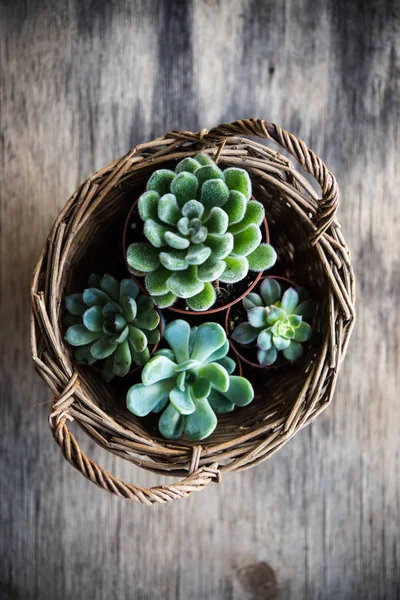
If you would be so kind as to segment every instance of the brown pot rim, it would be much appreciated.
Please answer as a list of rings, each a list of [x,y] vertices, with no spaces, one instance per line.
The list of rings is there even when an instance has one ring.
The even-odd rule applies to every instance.
[[[229,307],[226,312],[225,319],[225,331],[231,347],[237,358],[241,361],[255,368],[262,369],[275,369],[279,367],[279,365],[267,365],[263,366],[258,363],[254,363],[241,354],[241,353],[237,348],[232,340],[231,336],[229,332],[229,318],[231,307]],[[261,279],[261,281],[268,278],[279,280],[290,284],[295,287],[298,287],[296,283],[289,279],[285,277],[272,275],[264,275]]]
[[[240,301],[252,291],[262,277],[263,271],[257,273],[253,282],[242,295],[230,302],[218,308],[211,309],[204,311],[195,311],[187,309],[174,308],[173,306],[167,307],[165,309],[178,314],[195,316],[215,314],[216,313],[228,310],[232,306]],[[131,277],[142,291],[148,293],[144,286],[140,283],[139,278],[132,273],[127,261],[127,234],[130,221],[138,203],[138,197],[132,205],[126,218],[124,225],[122,240],[122,245],[124,256],[124,261]],[[265,216],[262,224],[264,225],[265,243],[270,243],[270,238],[268,222]],[[257,200],[253,195],[251,200]]]

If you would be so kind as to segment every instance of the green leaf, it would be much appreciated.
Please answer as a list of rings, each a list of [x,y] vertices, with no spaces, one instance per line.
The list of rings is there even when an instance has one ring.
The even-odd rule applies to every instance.
[[[220,179],[211,179],[204,182],[201,189],[201,202],[207,209],[211,209],[213,207],[220,207],[225,205],[228,200],[229,196],[229,191],[225,183]]]
[[[220,358],[221,359],[226,356],[226,355],[229,351],[230,345],[229,346],[229,342],[226,338],[224,344],[217,349],[210,355],[209,355],[204,364],[208,364],[214,362],[220,362]],[[194,348],[194,343],[193,346]]]
[[[201,378],[193,383],[190,389],[193,400],[197,401],[207,397],[211,389],[211,385],[209,381],[205,379]]]
[[[189,264],[194,265],[200,265],[204,263],[208,259],[211,254],[211,249],[203,244],[194,244],[190,246],[190,247],[185,257],[185,259]]]
[[[203,264],[199,266],[198,271],[198,277],[200,281],[206,282],[210,282],[214,281],[220,277],[226,267],[226,263],[222,260],[218,259],[211,255]]]
[[[224,206],[224,210],[228,216],[229,222],[229,226],[233,225],[240,222],[243,218],[246,210],[247,204],[246,197],[242,193],[232,189],[229,193],[228,201]]]
[[[142,373],[142,381],[147,387],[157,382],[165,379],[169,379],[175,376],[175,371],[177,364],[165,356],[156,356],[151,359],[144,367]]]
[[[87,308],[87,307],[83,301],[83,294],[71,294],[65,298],[65,304],[66,308],[72,315],[79,316],[83,315]]]
[[[83,296],[83,300],[86,305],[90,307],[98,305],[99,306],[104,306],[108,302],[110,302],[110,297],[101,290],[94,288],[88,288],[84,290]]]
[[[207,310],[212,307],[215,302],[216,298],[216,293],[214,288],[212,284],[208,282],[205,282],[203,291],[190,298],[187,299],[187,304],[191,310],[198,311],[203,311]]]
[[[176,373],[179,373],[185,371],[190,371],[197,368],[202,365],[201,364],[198,360],[187,359],[189,360],[184,361],[178,365],[176,369]]]
[[[299,342],[303,342],[308,341],[311,337],[312,333],[312,329],[310,325],[305,322],[302,322],[295,331],[294,339]]]
[[[141,272],[150,272],[155,270],[159,265],[159,253],[156,248],[146,243],[133,243],[128,247],[127,254],[127,261],[130,267]]]
[[[150,330],[154,329],[158,326],[160,319],[158,312],[153,308],[151,308],[141,313],[137,314],[136,318],[134,322],[134,325],[139,328],[150,329]]]
[[[154,308],[154,299],[147,295],[147,294],[142,293],[137,297],[136,301],[138,313],[140,313],[144,312],[150,308]]]
[[[175,195],[179,207],[183,207],[185,203],[192,199],[196,199],[198,184],[197,178],[194,174],[187,172],[182,172],[177,174],[172,182],[171,187],[171,192]]]
[[[196,218],[200,219],[203,215],[204,211],[204,207],[198,200],[192,199],[185,203],[182,209],[182,215],[190,220]]]
[[[297,306],[295,310],[294,309],[294,314],[297,315],[302,316],[305,320],[309,320],[313,317],[315,309],[315,303],[310,300],[306,300]]]
[[[249,269],[258,272],[267,269],[271,268],[275,264],[277,259],[277,255],[275,250],[270,244],[266,244],[262,243],[254,250],[247,257],[249,264]]]
[[[173,352],[170,348],[163,348],[159,349],[155,352],[154,357],[159,356],[164,356],[170,359],[172,361],[176,361],[175,356]]]
[[[106,274],[101,278],[100,285],[101,290],[107,294],[112,301],[119,302],[120,284],[117,279],[108,274]]]
[[[171,348],[174,354],[176,362],[179,364],[185,361],[189,360],[189,341],[191,328],[187,322],[181,319],[177,319],[166,326],[164,333],[164,337]]]
[[[166,245],[165,235],[168,231],[167,227],[151,219],[147,219],[144,225],[143,232],[148,241],[152,244],[151,245],[157,248],[160,248]]]
[[[138,211],[141,218],[144,222],[148,219],[157,219],[158,205],[160,196],[157,191],[152,190],[143,193],[139,198],[138,203]]]
[[[128,329],[129,333],[128,334],[129,341],[132,347],[135,352],[142,352],[147,346],[148,341],[146,336],[143,331],[129,324]]]
[[[137,297],[139,293],[139,288],[136,284],[132,279],[127,278],[122,280],[120,286],[120,298],[125,295],[129,296],[135,300],[136,300]]]
[[[198,231],[191,235],[190,240],[193,244],[199,244],[205,241],[209,232],[205,226],[200,226],[202,227],[199,227]]]
[[[131,354],[128,341],[126,341],[121,344],[119,344],[114,354],[114,361],[113,370],[115,375],[120,377],[124,377],[128,373],[131,366],[132,362]]]
[[[231,335],[232,339],[236,341],[241,344],[249,344],[255,340],[258,335],[259,329],[253,327],[248,323],[240,323],[234,330]]]
[[[183,371],[179,373],[177,377],[177,388],[181,391],[185,391],[186,387],[186,371]]]
[[[286,313],[282,308],[272,307],[268,315],[268,319],[267,320],[269,324],[273,325],[282,319],[286,318]]]
[[[215,414],[207,400],[204,397],[203,399],[196,401],[196,409],[194,413],[186,417],[186,420],[184,430],[185,434],[191,439],[197,441],[204,439],[210,436],[215,429],[217,424],[217,418]]]
[[[128,390],[127,397],[127,409],[137,416],[142,417],[148,415],[156,406],[160,402],[166,398],[168,398],[171,390],[175,387],[175,378],[170,378],[172,379],[163,380],[148,386],[139,383],[134,385]]]
[[[259,227],[263,221],[265,215],[265,211],[263,206],[260,202],[254,201],[249,201],[247,205],[246,211],[244,216],[242,220],[236,224],[229,227],[229,231],[230,231],[234,234],[242,231],[246,228],[251,224],[254,224]]]
[[[154,190],[159,193],[160,196],[162,196],[170,191],[170,187],[175,175],[173,171],[166,169],[159,169],[153,173],[148,181],[146,188],[148,190]]]
[[[225,181],[230,191],[231,190],[235,190],[241,192],[245,196],[246,200],[250,200],[252,192],[252,187],[250,178],[248,173],[243,169],[232,167],[224,170]]]
[[[125,318],[127,322],[132,322],[136,318],[137,312],[137,305],[135,301],[132,297],[128,296],[121,296],[121,307]]]
[[[219,324],[211,322],[212,323],[204,323],[199,326],[196,333],[195,342],[191,357],[192,359],[200,361],[202,364],[212,354],[226,342],[226,335],[224,329]]]
[[[115,377],[114,370],[114,359],[113,355],[108,356],[103,362],[101,373],[102,380],[108,383]]]
[[[93,343],[91,347],[91,353],[97,360],[104,359],[113,354],[117,347],[117,344],[110,341],[110,337],[104,336]]]
[[[189,235],[189,226],[190,222],[188,217],[183,217],[178,221],[177,225],[178,231],[183,235]]]
[[[130,345],[132,360],[137,366],[144,366],[148,361],[150,357],[150,353],[148,348],[144,348],[146,349],[142,352],[140,353],[134,351],[130,343],[128,337],[128,341]]]
[[[173,305],[177,299],[175,295],[170,292],[166,294],[158,296],[156,298],[157,305],[160,309],[167,308]]]
[[[152,330],[143,329],[142,331],[146,336],[148,343],[152,345],[157,344],[160,340],[160,332],[158,328],[156,328]]]
[[[220,282],[231,284],[236,283],[240,281],[245,278],[248,272],[248,262],[246,257],[229,257],[229,256],[225,258],[226,268],[220,277]]]
[[[223,392],[227,392],[229,385],[229,376],[227,372],[223,366],[217,363],[211,363],[201,367],[197,370],[200,377],[204,378],[209,381],[212,387]]]
[[[226,233],[222,235],[218,235],[208,234],[206,241],[206,245],[210,247],[212,251],[213,258],[218,259],[222,259],[228,256],[232,251],[234,244],[234,240],[232,234]]]
[[[213,159],[208,154],[200,153],[193,158],[202,166],[211,165],[215,165],[215,163]]]
[[[224,181],[224,175],[221,169],[214,163],[210,163],[201,167],[197,170],[195,174],[201,187],[206,181],[220,179],[218,180]]]
[[[170,275],[170,271],[163,267],[159,267],[159,268],[151,273],[147,274],[145,278],[145,286],[149,293],[154,296],[159,296],[168,293],[168,287],[166,282]]]
[[[112,316],[116,314],[120,314],[121,313],[121,309],[120,305],[114,302],[107,302],[102,309],[102,314],[104,318],[107,318]]]
[[[77,347],[74,351],[74,359],[77,364],[84,365],[91,365],[96,362],[96,358],[93,357],[90,351],[91,344],[89,344],[82,346]]]
[[[221,394],[215,390],[212,389],[208,397],[208,401],[213,410],[218,414],[222,414],[232,412],[234,409],[235,405],[226,398]]]
[[[279,283],[276,279],[268,277],[263,280],[260,287],[260,294],[263,299],[266,306],[270,306],[276,303],[280,300],[282,294],[281,287]]]
[[[288,321],[293,328],[296,329],[298,328],[302,321],[302,317],[296,314],[289,315],[288,320]]]
[[[262,330],[264,331],[261,331],[257,338],[257,345],[260,349],[265,351],[269,350],[272,346],[272,336],[271,332],[266,329]]]
[[[258,294],[254,293],[249,293],[243,300],[243,307],[247,310],[249,310],[257,306],[264,306],[263,300],[262,299]]]
[[[171,403],[178,412],[183,415],[187,415],[193,413],[195,410],[195,405],[191,397],[190,391],[188,387],[183,391],[179,390],[178,388],[174,388],[171,392],[169,398]]]
[[[152,411],[152,413],[161,413],[166,407],[169,403],[169,398],[165,398],[158,403],[157,404]]]
[[[226,232],[228,225],[228,216],[222,208],[214,206],[211,210],[208,217],[204,223],[207,227],[208,231],[213,234],[223,234]]]
[[[197,266],[191,264],[186,271],[177,271],[170,276],[167,282],[169,288],[172,293],[181,298],[189,298],[196,295],[204,289],[204,283],[198,280]]]
[[[257,225],[250,225],[244,230],[234,235],[234,244],[232,252],[232,256],[246,256],[254,251],[256,247],[260,244],[262,236],[260,229]]]
[[[190,157],[186,157],[178,163],[175,169],[175,173],[179,173],[183,171],[193,173],[200,167],[200,163],[196,160],[195,159]]]
[[[277,348],[271,347],[268,351],[262,350],[258,350],[257,355],[258,360],[260,365],[265,366],[270,366],[276,361],[278,353],[276,349]]]
[[[171,271],[183,271],[188,268],[188,264],[186,260],[185,261],[186,251],[184,250],[171,250],[167,252],[161,252],[159,256],[160,261],[163,266],[167,269]]]
[[[292,361],[297,360],[303,353],[303,349],[302,345],[298,342],[293,340],[291,340],[290,344],[284,351],[283,349],[283,354],[287,360]]]
[[[95,331],[90,331],[82,324],[77,324],[69,327],[66,332],[65,338],[68,343],[73,346],[82,346],[94,341],[98,339],[103,333]]]
[[[167,231],[164,236],[165,240],[169,246],[175,249],[179,250],[188,248],[190,244],[189,240],[171,231]]]
[[[287,314],[292,314],[298,304],[299,300],[299,296],[297,292],[292,288],[288,288],[285,292],[282,297],[281,304],[281,308],[286,311]]]
[[[102,308],[99,306],[94,306],[88,309],[87,309],[83,316],[83,322],[86,328],[90,331],[102,331],[103,325],[103,321]]]
[[[224,356],[218,360],[218,364],[220,364],[227,371],[228,375],[231,375],[234,371],[236,367],[236,363],[233,359],[228,356]]]
[[[268,324],[268,310],[264,307],[256,307],[248,311],[248,318],[250,325],[256,328],[266,327]]]
[[[279,351],[283,350],[288,347],[290,343],[290,339],[287,339],[283,337],[277,335],[273,335],[272,339],[274,347]]]
[[[114,336],[110,337],[110,341],[113,343],[120,344],[124,342],[128,337],[129,330],[127,325],[121,332]]]
[[[181,415],[175,409],[173,405],[169,404],[162,414],[159,420],[158,426],[161,434],[164,438],[169,439],[176,439],[180,438],[182,434],[185,421],[185,416]]]
[[[157,213],[158,218],[163,222],[172,225],[176,225],[181,216],[181,212],[178,205],[176,198],[173,194],[169,193],[161,197],[158,204]]]
[[[228,390],[224,394],[228,399],[236,405],[242,407],[247,405],[253,400],[254,396],[254,392],[253,388],[251,384],[246,378],[239,376],[232,375],[229,377],[230,381]]]

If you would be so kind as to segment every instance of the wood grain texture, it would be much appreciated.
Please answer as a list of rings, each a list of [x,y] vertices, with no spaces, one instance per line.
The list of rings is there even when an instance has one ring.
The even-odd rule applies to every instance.
[[[400,292],[399,223],[400,13],[395,1],[266,0],[126,1],[70,0],[66,2],[3,0],[0,7],[1,233],[1,384],[0,597],[21,599],[238,600],[255,598],[369,600],[400,598],[399,372],[400,368],[398,305]],[[32,268],[52,223],[64,203],[82,180],[136,144],[176,128],[198,129],[253,115],[278,123],[307,142],[337,176],[343,197],[339,217],[352,252],[358,284],[358,319],[332,407],[267,462],[251,470],[230,477],[187,500],[149,509],[119,500],[98,490],[65,462],[49,433],[46,416],[50,393],[32,370],[28,338],[28,292]],[[149,487],[162,479],[108,455],[78,432],[83,447],[106,469],[127,480]]]

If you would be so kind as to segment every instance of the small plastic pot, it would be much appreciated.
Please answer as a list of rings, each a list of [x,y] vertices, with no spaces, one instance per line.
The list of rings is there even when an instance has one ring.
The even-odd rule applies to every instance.
[[[239,360],[247,364],[252,367],[260,369],[273,369],[279,367],[278,363],[266,366],[261,365],[250,360],[240,352],[231,337],[231,333],[229,329],[229,319],[231,312],[231,307],[229,307],[226,313],[225,318],[225,329],[227,337],[229,340],[231,349]],[[295,288],[298,287],[296,283],[284,277],[271,275],[262,277],[260,283],[265,279],[273,279],[284,282]],[[247,346],[243,345],[243,349],[245,350]]]
[[[251,292],[260,280],[262,276],[262,272],[255,273],[254,281],[250,284],[246,291],[229,303],[222,306],[204,311],[195,311],[183,308],[178,308],[171,306],[166,309],[169,311],[184,315],[190,315],[194,316],[214,314],[228,309],[241,300]],[[128,271],[135,282],[141,290],[146,291],[144,285],[140,282],[140,278],[133,275],[127,262],[127,240],[128,230],[138,203],[138,198],[132,206],[128,214],[124,225],[122,242],[122,246],[124,254],[124,260]],[[265,217],[263,222],[264,228],[264,236],[263,243],[270,243],[270,237],[267,219]],[[255,199],[253,196],[250,201]]]

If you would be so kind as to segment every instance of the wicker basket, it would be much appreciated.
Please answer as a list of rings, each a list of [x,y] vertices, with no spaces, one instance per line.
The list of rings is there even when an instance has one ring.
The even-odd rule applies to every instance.
[[[321,160],[301,141],[278,126],[259,119],[249,119],[194,133],[173,131],[160,138],[137,146],[124,156],[90,177],[71,197],[56,220],[35,268],[31,290],[32,304],[31,344],[35,367],[54,393],[49,419],[50,428],[67,461],[93,482],[109,492],[144,504],[165,503],[201,490],[212,481],[220,481],[223,472],[244,470],[267,459],[328,406],[332,399],[340,366],[345,354],[354,321],[354,281],[348,250],[336,218],[339,194],[336,180]],[[62,301],[68,291],[82,289],[90,272],[109,272],[123,276],[125,269],[120,241],[124,222],[132,202],[140,194],[153,169],[174,165],[177,161],[201,151],[208,153],[223,166],[238,166],[247,169],[252,179],[255,198],[264,203],[272,241],[280,259],[270,274],[282,275],[309,289],[318,306],[316,318],[321,340],[296,364],[276,370],[259,370],[246,375],[252,380],[256,393],[255,401],[247,407],[219,417],[217,431],[201,445],[183,439],[171,442],[160,437],[155,423],[151,419],[138,419],[125,409],[126,383],[104,384],[91,368],[78,368],[71,359],[70,349],[63,343]],[[102,447],[142,468],[161,474],[181,477],[179,481],[147,490],[125,482],[106,472],[84,453],[69,428],[73,420]],[[266,138],[286,149],[321,186],[322,199],[289,159],[264,145],[242,136]]]

